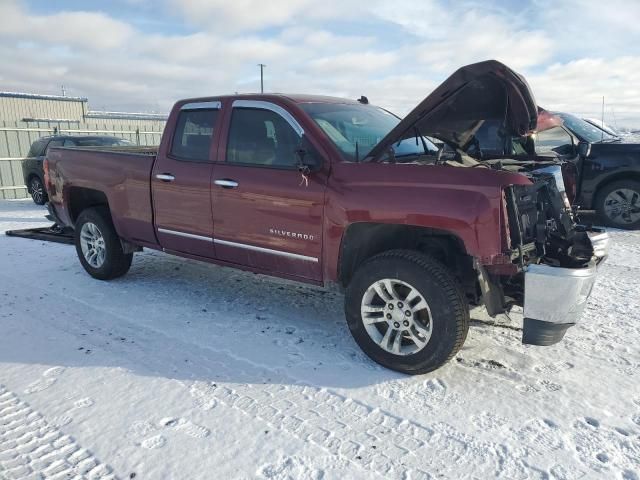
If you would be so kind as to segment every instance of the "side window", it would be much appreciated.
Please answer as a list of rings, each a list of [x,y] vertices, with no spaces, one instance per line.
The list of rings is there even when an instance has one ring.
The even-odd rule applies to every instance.
[[[64,142],[63,146],[66,147],[72,147],[77,146],[77,144],[76,142],[72,140],[66,139]]]
[[[29,151],[27,156],[30,157],[36,157],[44,155],[44,149],[47,143],[47,140],[36,140],[32,145]]]
[[[537,133],[535,143],[535,149],[537,154],[544,153],[554,152],[560,155],[567,155],[571,153],[573,149],[573,144],[572,137],[563,129],[557,126]]]
[[[205,162],[209,161],[209,153],[215,124],[219,113],[219,109],[200,109],[196,110],[184,110],[179,113],[171,148],[171,154],[179,160]]]
[[[52,147],[59,147],[64,145],[62,144],[66,142],[62,139],[54,139],[49,142],[46,148],[46,152],[47,151]]]
[[[296,151],[300,143],[300,137],[286,120],[277,113],[269,110],[246,108],[233,108],[227,148],[227,162],[233,164],[240,164],[277,167],[284,168],[295,168],[298,162]]]

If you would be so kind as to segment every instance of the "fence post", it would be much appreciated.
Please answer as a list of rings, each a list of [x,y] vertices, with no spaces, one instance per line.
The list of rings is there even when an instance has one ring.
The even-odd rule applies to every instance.
[[[140,130],[138,126],[136,129],[136,142],[139,147],[140,145]]]

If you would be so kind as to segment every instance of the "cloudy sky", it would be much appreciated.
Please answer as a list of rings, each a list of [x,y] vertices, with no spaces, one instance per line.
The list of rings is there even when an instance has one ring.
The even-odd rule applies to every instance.
[[[606,120],[619,126],[640,126],[640,1],[634,0],[496,0],[490,8],[480,1],[408,0],[121,0],[101,1],[83,0],[0,0],[0,90],[57,94],[64,84],[69,95],[87,96],[93,109],[165,112],[177,98],[259,90],[259,63],[265,63],[265,91],[329,94],[356,98],[364,93],[374,103],[404,114],[459,66],[488,58],[498,58],[527,77],[541,106],[599,117],[603,95],[606,101]]]

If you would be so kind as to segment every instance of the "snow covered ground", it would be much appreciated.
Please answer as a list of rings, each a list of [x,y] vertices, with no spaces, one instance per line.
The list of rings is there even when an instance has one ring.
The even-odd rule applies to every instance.
[[[614,231],[612,252],[595,288],[582,324],[570,330],[562,343],[551,348],[521,346],[521,319],[491,321],[481,310],[475,311],[468,341],[456,359],[433,374],[409,378],[386,370],[366,359],[351,338],[344,323],[341,296],[149,251],[136,255],[129,275],[108,284],[91,279],[82,269],[71,246],[0,236],[0,478],[85,478],[194,479],[392,479],[441,478],[569,479],[590,478],[636,480],[640,479],[640,233]],[[26,201],[0,201],[0,231],[42,225],[44,210]]]

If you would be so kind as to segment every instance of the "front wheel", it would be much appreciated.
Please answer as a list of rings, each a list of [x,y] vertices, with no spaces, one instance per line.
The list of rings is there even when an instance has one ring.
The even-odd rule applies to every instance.
[[[356,272],[346,291],[345,310],[349,328],[355,340],[364,352],[376,362],[390,369],[409,374],[421,374],[435,370],[451,359],[461,348],[467,335],[469,324],[468,305],[458,284],[446,267],[432,258],[419,252],[403,250],[393,250],[378,255],[366,261]]]
[[[74,233],[76,252],[84,269],[93,277],[102,280],[109,280],[122,276],[129,270],[133,257],[133,253],[124,254],[122,245],[111,220],[108,209],[101,207],[94,207],[82,211],[77,219]]]
[[[617,181],[605,186],[597,195],[596,206],[597,213],[605,222],[608,226],[625,229],[636,229],[640,228],[640,182],[633,180]]]

